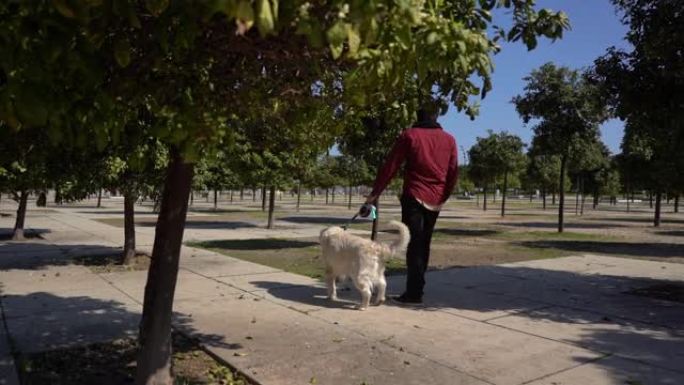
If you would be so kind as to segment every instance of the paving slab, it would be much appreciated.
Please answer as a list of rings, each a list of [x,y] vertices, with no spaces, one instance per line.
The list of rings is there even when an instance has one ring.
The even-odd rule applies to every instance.
[[[180,264],[182,268],[207,277],[223,277],[275,272],[282,271],[267,266],[249,262],[214,253],[213,255],[192,257],[182,259]]]
[[[178,274],[175,296],[175,300],[203,297],[209,297],[240,293],[240,291],[232,288],[227,285],[212,279],[204,277],[189,271],[181,269]],[[134,299],[139,303],[143,303],[145,286],[147,281],[147,271],[133,271],[131,272],[120,272],[99,274],[101,277],[115,287]]]
[[[661,328],[642,323],[631,322],[610,318],[600,313],[594,313],[559,307],[551,307],[524,314],[514,315],[490,321],[490,323],[542,337],[574,344],[597,352],[608,353],[627,358],[674,370],[684,370],[682,366],[684,359],[684,334],[677,333],[669,329]]]
[[[602,359],[531,382],[529,385],[679,385],[684,384],[684,374],[659,368],[618,357],[611,356]]]
[[[321,287],[326,287],[320,280],[296,274],[278,271],[272,272],[258,272],[250,274],[225,276],[217,276],[215,279],[245,291],[250,292],[269,290],[273,289],[294,287],[298,286]]]
[[[14,361],[11,355],[0,355],[0,385],[20,385]]]
[[[598,358],[599,354],[566,344],[459,317],[439,311],[418,308],[414,309],[392,306],[382,306],[364,312],[342,309],[327,309],[310,313],[312,317],[334,322],[367,337],[415,353],[444,365],[496,384],[518,384]]]
[[[99,309],[113,305],[135,310],[139,308],[139,304],[117,289],[104,282],[101,286],[92,288],[84,292],[72,290],[66,291],[35,292],[23,295],[4,294],[2,300],[5,317],[10,318],[32,317],[43,316],[65,311],[74,312]]]
[[[177,308],[181,313],[192,313],[191,321],[185,320],[185,325],[178,326],[199,338],[209,349],[261,383],[270,384],[298,384],[315,383],[341,385],[366,383],[376,385],[401,383],[408,384],[442,383],[455,384],[486,384],[469,375],[417,356],[370,341],[340,326],[318,320],[280,306],[275,306],[267,301],[255,301],[247,293],[243,299],[229,298],[214,302],[214,308],[209,308],[206,304],[187,301],[179,301]]]
[[[31,353],[63,348],[86,345],[121,338],[137,336],[141,312],[132,310],[124,304],[106,303],[101,308],[47,313],[30,317],[12,318],[6,320],[8,330],[12,337],[16,348],[23,353]]]
[[[71,265],[39,267],[35,270],[25,270],[21,269],[5,271],[0,271],[0,288],[3,294],[22,295],[38,292],[52,292],[61,293],[73,291],[86,291],[92,288],[101,286],[104,282],[87,268],[83,266]]]

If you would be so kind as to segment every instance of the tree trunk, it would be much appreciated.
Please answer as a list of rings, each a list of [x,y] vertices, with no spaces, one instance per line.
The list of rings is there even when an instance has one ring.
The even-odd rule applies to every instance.
[[[28,193],[25,191],[21,191],[19,197],[19,203],[17,211],[14,229],[13,228],[12,240],[20,241],[25,239],[24,232],[24,228],[26,212],[28,196]]]
[[[677,194],[674,199],[674,213],[679,213],[679,200],[680,196],[681,195]]]
[[[655,211],[654,218],[654,227],[659,227],[661,223],[661,207],[662,195],[661,191],[658,190],[656,193]]]
[[[240,190],[240,201],[242,202],[244,199],[244,187],[241,187]]]
[[[179,261],[187,210],[187,206],[193,175],[193,165],[184,162],[177,150],[172,149],[161,202],[161,210],[156,224],[154,246],[145,289],[143,311],[139,332],[139,350],[137,358],[135,385],[171,385],[173,381],[171,373],[171,360],[172,356],[171,331],[172,308],[178,272]]]
[[[652,208],[653,208],[653,192],[651,191],[649,191],[649,207]]]
[[[629,186],[627,189],[626,210],[629,214],[631,206],[630,208],[629,190]]]
[[[194,192],[191,191],[190,196],[190,205],[192,206],[194,202]]]
[[[594,189],[593,200],[593,209],[596,210],[599,204],[599,193],[598,188],[596,188]]]
[[[564,229],[564,223],[565,189],[564,180],[567,160],[567,156],[562,156],[561,159],[560,171],[559,186],[559,195],[558,228],[558,232],[562,233]]]
[[[135,257],[136,251],[135,226],[134,206],[136,198],[133,194],[127,193],[124,196],[124,247],[121,262],[122,265],[129,265]]]
[[[584,210],[586,198],[586,195],[584,189],[584,183],[585,183],[584,179],[582,179],[581,184],[581,196],[580,211],[580,215],[582,215],[584,214]]]
[[[553,192],[552,195],[552,205],[556,205],[556,192]]]
[[[352,207],[352,188],[351,181],[349,187],[348,192],[349,196],[348,201],[348,209],[351,209]]]
[[[262,186],[261,192],[262,206],[262,212],[266,211],[266,186]]]
[[[99,208],[101,207],[102,189],[102,188],[101,188],[98,190],[97,205],[96,207]]]
[[[377,237],[378,228],[379,212],[378,204],[379,202],[379,197],[377,197],[372,203],[376,208],[376,217],[372,222],[371,236],[371,240],[375,240]]]
[[[329,188],[326,188],[325,197],[325,204],[328,205],[329,203]]]
[[[332,188],[331,197],[331,202],[334,206],[335,202],[335,187]]]
[[[506,193],[508,185],[508,171],[505,171],[504,176],[503,193],[502,197],[501,212],[501,217],[505,217],[506,194]]]
[[[546,191],[545,187],[542,187],[542,200],[543,210],[546,210],[547,208]]]
[[[231,188],[230,193],[230,201],[231,205],[233,202],[234,192]]]
[[[256,200],[256,188],[253,187],[252,190],[252,201],[255,202]]]
[[[298,213],[300,209],[301,195],[301,181],[299,181],[297,187],[297,197],[296,206],[296,210]]]
[[[218,202],[218,192],[215,188],[214,191],[214,195],[213,199],[214,205],[214,210],[217,210]]]
[[[267,229],[273,229],[274,221],[273,215],[274,213],[274,206],[276,189],[275,185],[270,186],[269,202],[268,213],[268,218]]]
[[[483,190],[483,211],[487,211],[487,185],[484,185]]]
[[[576,200],[575,215],[578,215],[579,213],[580,192],[580,186],[581,180],[579,174],[576,180]]]

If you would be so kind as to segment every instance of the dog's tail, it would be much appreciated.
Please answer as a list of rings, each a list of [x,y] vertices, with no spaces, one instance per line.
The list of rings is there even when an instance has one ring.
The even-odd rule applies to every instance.
[[[401,222],[393,220],[388,223],[389,228],[390,227],[398,230],[399,234],[399,238],[390,244],[391,253],[394,255],[401,253],[406,249],[410,240],[410,232],[407,226]]]

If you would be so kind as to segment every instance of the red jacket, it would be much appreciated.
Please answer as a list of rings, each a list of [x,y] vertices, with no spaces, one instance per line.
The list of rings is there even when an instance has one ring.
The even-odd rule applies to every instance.
[[[373,187],[372,195],[377,196],[383,191],[394,176],[402,164],[406,161],[403,189],[403,194],[410,196],[431,205],[440,205],[448,199],[452,192],[458,177],[458,170],[457,147],[455,138],[444,130],[437,124],[429,124],[417,125],[402,132],[396,142],[385,163],[379,171]]]

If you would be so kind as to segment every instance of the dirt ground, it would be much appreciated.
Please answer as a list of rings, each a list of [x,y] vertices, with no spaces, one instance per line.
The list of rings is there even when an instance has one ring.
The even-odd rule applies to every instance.
[[[133,339],[122,339],[109,342],[74,348],[57,350],[18,357],[18,365],[21,385],[118,385],[134,383],[137,342]],[[227,367],[217,362],[193,341],[179,334],[173,334],[173,367],[176,385],[250,385],[248,381]]]

